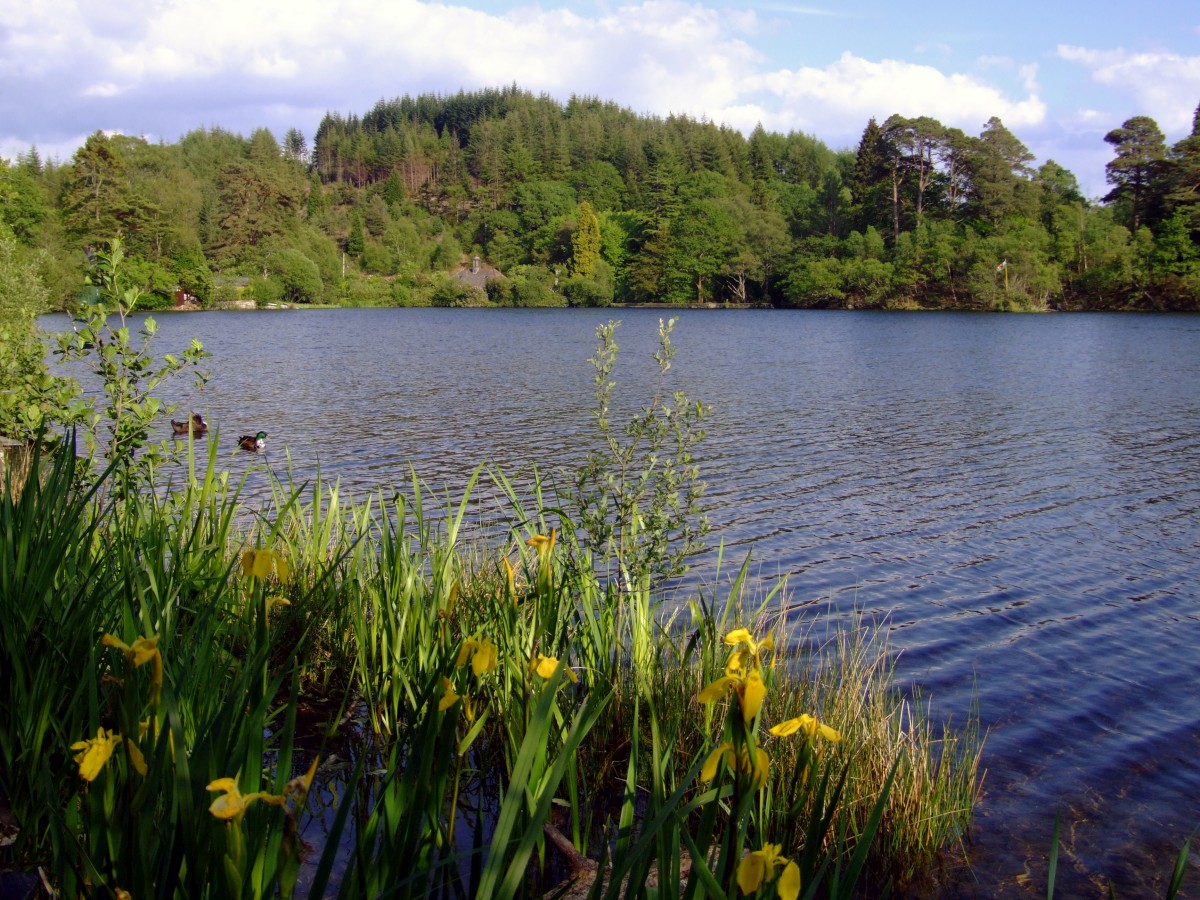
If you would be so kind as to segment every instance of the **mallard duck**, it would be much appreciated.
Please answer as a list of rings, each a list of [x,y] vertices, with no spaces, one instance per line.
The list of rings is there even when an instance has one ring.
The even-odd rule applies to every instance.
[[[260,431],[255,435],[244,435],[238,438],[239,447],[244,450],[252,452],[257,452],[265,449],[265,440],[268,435],[265,431]]]
[[[202,415],[194,411],[188,420],[182,421],[171,420],[171,424],[175,435],[186,435],[190,432],[195,436],[203,435],[207,432],[208,426]]]

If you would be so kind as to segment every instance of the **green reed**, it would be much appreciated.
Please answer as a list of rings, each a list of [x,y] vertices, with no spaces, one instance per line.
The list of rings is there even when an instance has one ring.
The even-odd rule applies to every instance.
[[[768,697],[757,714],[774,723],[810,712],[845,735],[841,744],[817,751],[744,720],[736,697],[708,705],[696,697],[728,664],[727,635],[740,625],[785,644],[781,620],[768,628],[763,617],[783,593],[752,602],[744,564],[721,599],[703,594],[669,605],[650,589],[599,577],[562,507],[547,501],[540,480],[521,490],[499,473],[488,473],[487,488],[508,503],[509,532],[486,540],[470,532],[471,499],[485,487],[478,471],[455,502],[438,501],[415,479],[407,492],[355,504],[333,485],[274,482],[273,495],[247,518],[240,487],[216,470],[217,448],[210,443],[207,467],[164,490],[117,497],[77,478],[70,453],[36,460],[29,489],[0,503],[4,555],[0,562],[6,695],[0,729],[2,787],[22,827],[8,862],[43,865],[65,894],[131,892],[135,896],[291,896],[303,882],[311,896],[423,895],[434,890],[474,896],[519,896],[543,892],[557,867],[544,828],[564,831],[578,851],[597,854],[594,896],[638,893],[651,873],[662,891],[733,895],[742,861],[772,843],[800,869],[804,895],[841,893],[865,872],[868,852],[904,859],[914,846],[935,854],[938,837],[907,838],[896,820],[940,818],[965,826],[976,780],[969,760],[941,752],[910,724],[888,730],[900,707],[887,689],[888,672],[867,649],[835,646],[823,665],[805,672],[759,658]],[[327,740],[345,739],[348,722],[365,726],[353,750],[354,773],[334,805],[325,838],[304,847],[314,822],[303,801]],[[300,709],[326,709],[325,738],[297,744],[295,725]],[[761,748],[772,757],[767,777],[758,785],[736,760]],[[704,765],[722,743],[730,746],[718,774],[701,781]],[[89,751],[106,757],[88,780],[81,772]],[[916,813],[894,802],[915,792],[926,802]],[[349,842],[349,864],[336,855]]]

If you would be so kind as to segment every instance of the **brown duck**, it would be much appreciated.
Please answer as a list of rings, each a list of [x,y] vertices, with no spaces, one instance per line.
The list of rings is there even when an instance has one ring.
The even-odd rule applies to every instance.
[[[208,426],[202,415],[194,411],[188,420],[182,421],[171,420],[171,424],[175,435],[186,435],[190,431],[193,436],[200,436],[206,434]]]

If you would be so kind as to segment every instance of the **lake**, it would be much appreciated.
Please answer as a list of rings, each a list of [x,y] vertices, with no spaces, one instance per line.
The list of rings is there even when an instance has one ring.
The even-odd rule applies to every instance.
[[[971,870],[952,874],[945,890],[956,897],[1045,895],[1045,862],[1057,810],[1065,816],[1058,896],[1096,895],[1108,879],[1121,897],[1160,896],[1177,851],[1200,816],[1200,318],[1162,315],[1041,315],[687,310],[680,312],[670,385],[714,406],[699,456],[713,531],[735,569],[748,552],[763,592],[785,575],[798,626],[846,622],[858,608],[888,628],[902,688],[921,690],[934,719],[961,722],[975,706],[986,729],[984,794],[970,835]],[[201,393],[181,381],[165,397],[179,404],[176,419],[198,409],[219,432],[232,471],[251,469],[249,491],[261,488],[263,460],[234,449],[239,434],[269,431],[266,464],[304,479],[319,470],[361,500],[377,487],[406,486],[412,474],[457,499],[476,465],[491,462],[515,477],[571,467],[589,447],[595,329],[620,318],[617,393],[629,411],[649,396],[659,310],[421,310],[278,311],[160,314],[156,350],[179,352],[194,335],[212,352],[210,381]],[[699,560],[697,578],[712,573],[712,556]],[[1200,894],[1194,865],[1187,885]]]

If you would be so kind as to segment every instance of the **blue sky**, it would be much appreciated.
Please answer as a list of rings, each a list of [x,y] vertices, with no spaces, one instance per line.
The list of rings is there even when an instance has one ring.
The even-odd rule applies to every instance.
[[[325,112],[363,113],[381,98],[513,84],[565,100],[573,93],[598,96],[647,114],[685,113],[748,131],[759,121],[770,131],[805,131],[837,149],[855,146],[870,116],[929,115],[974,135],[995,114],[1043,161],[1052,158],[1075,173],[1088,196],[1105,194],[1104,166],[1113,156],[1102,135],[1135,114],[1154,116],[1171,143],[1188,133],[1200,96],[1200,3],[1177,0],[1078,2],[1016,0],[989,5],[947,0],[737,3],[666,0],[623,2],[356,0],[128,0],[118,5],[87,0],[0,0],[0,156],[11,158],[35,145],[43,157],[65,160],[96,129],[174,141],[193,128],[219,126],[245,135],[264,125],[280,137],[293,126],[311,138]]]

